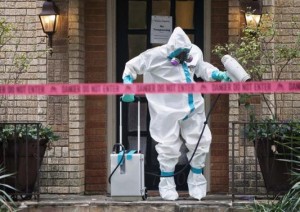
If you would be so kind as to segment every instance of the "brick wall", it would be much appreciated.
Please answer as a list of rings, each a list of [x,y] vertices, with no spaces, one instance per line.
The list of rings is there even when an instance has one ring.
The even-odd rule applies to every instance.
[[[3,46],[0,50],[0,84],[8,83],[12,84],[19,83],[29,83],[38,82],[42,83],[46,81],[45,55],[40,48],[45,40],[44,36],[39,38],[39,34],[36,30],[37,19],[36,12],[36,1],[6,1],[0,3],[0,18],[5,20],[14,27],[11,35],[12,39]],[[45,110],[46,104],[46,100],[44,97],[30,96],[0,96],[0,121],[9,121],[13,122],[18,121],[39,121],[46,122],[46,114]],[[30,66],[27,72],[22,71],[21,74],[13,65],[14,59],[21,56],[22,54],[29,58]]]
[[[107,184],[106,186],[107,178],[107,157],[108,157],[106,148],[107,144],[106,136],[107,132],[107,96],[86,96],[86,108],[85,112],[86,118],[86,129],[85,134],[86,146],[85,150],[86,156],[85,163],[86,161],[86,168],[85,173],[86,177],[85,184],[85,189],[86,193],[102,193],[106,192]],[[106,0],[85,0],[85,11],[86,43],[85,47],[86,55],[86,59],[85,82],[88,83],[106,82],[107,76],[106,72],[107,70],[107,61],[106,18]]]
[[[298,33],[299,35],[300,21],[299,17],[300,15],[300,0],[288,1],[279,0],[275,2],[275,9],[276,19],[280,25],[279,24],[280,31],[279,36],[278,34],[277,39],[283,42],[287,46],[293,46],[297,38]],[[297,119],[299,120],[300,116],[300,94],[295,93],[293,94],[277,94],[276,97],[278,100],[278,104],[279,108],[278,111],[282,120]],[[290,80],[288,79],[299,80],[300,76],[299,70],[300,58],[290,63],[288,67],[284,69],[284,73],[280,76],[282,80]]]
[[[43,0],[32,0],[8,1],[10,0],[0,3],[0,17],[6,18],[9,23],[15,24],[16,30],[13,34],[13,38],[9,44],[9,48],[5,50],[1,49],[1,59],[7,59],[5,69],[1,69],[1,83],[7,77],[12,76],[16,76],[14,71],[11,67],[13,55],[11,49],[17,49],[18,53],[26,54],[31,60],[30,66],[27,73],[20,74],[17,82],[13,81],[10,83],[74,83],[83,82],[84,61],[83,52],[83,33],[80,33],[83,27],[82,4],[80,0],[57,0],[55,1],[60,11],[57,30],[53,37],[53,53],[51,57],[46,54],[47,40],[48,40],[42,30],[38,15],[41,11]],[[55,132],[61,136],[60,140],[54,143],[52,148],[46,152],[42,167],[41,180],[40,184],[42,193],[80,193],[83,191],[84,179],[84,144],[83,140],[84,118],[84,98],[80,97],[66,96],[10,96],[6,106],[2,105],[0,112],[1,120],[14,121],[37,121],[51,126]]]
[[[61,137],[58,142],[55,142],[50,150],[46,152],[46,157],[44,161],[48,164],[43,166],[43,170],[41,186],[41,191],[47,193],[60,193],[59,190],[63,193],[69,192],[68,185],[68,181],[69,175],[65,167],[69,162],[68,140],[69,132],[68,126],[69,114],[69,96],[47,96],[47,118],[48,124],[52,126],[53,130],[58,133]],[[56,4],[60,13],[56,32],[53,36],[53,56],[47,55],[46,59],[47,83],[54,83],[58,82],[65,83],[69,82],[69,61],[67,49],[68,49],[68,42],[67,38],[68,34],[68,23],[68,3],[56,2]],[[40,4],[36,6],[40,10],[44,1],[40,1]],[[37,11],[38,14],[41,11]]]
[[[231,155],[232,151],[232,137],[234,136],[234,158],[232,159],[230,154],[230,164],[234,161],[234,167],[235,173],[234,178],[236,187],[235,192],[245,193],[245,191],[241,186],[246,186],[246,192],[255,192],[253,187],[257,182],[258,188],[257,192],[265,193],[264,183],[260,172],[257,177],[258,182],[254,181],[256,180],[253,171],[256,170],[255,163],[255,159],[253,143],[246,141],[243,135],[243,125],[237,124],[235,126],[234,135],[232,135],[232,130],[230,127],[229,147]],[[275,20],[277,20],[280,33],[276,38],[277,41],[289,46],[296,38],[296,32],[299,28],[293,29],[292,24],[292,20],[296,20],[298,26],[300,26],[299,18],[300,10],[300,1],[288,1],[280,0],[276,1],[268,0],[263,0],[263,12],[270,14],[275,16]],[[278,99],[278,106],[279,118],[283,120],[292,119],[299,119],[300,115],[299,105],[299,94],[276,94],[276,98]],[[230,24],[229,31],[230,41],[236,41],[239,37],[241,32],[241,28],[244,24],[244,19],[243,15],[240,11],[238,0],[230,0],[229,16]],[[249,121],[249,113],[243,106],[238,104],[238,95],[230,95],[230,121]],[[282,76],[281,80],[299,80],[299,73],[298,69],[300,60],[298,59],[289,65]],[[260,95],[256,95],[251,98],[251,104],[254,106],[256,114],[268,115],[265,104],[262,104],[262,100]],[[266,80],[270,79],[270,73],[263,75]],[[245,162],[247,165],[245,172],[243,171]],[[266,97],[269,98],[274,98],[273,94]],[[232,181],[232,177],[230,174],[230,182]],[[232,164],[230,166],[230,171],[232,168]],[[247,182],[245,183],[245,178]]]
[[[69,96],[69,156],[70,162],[68,167],[69,177],[69,193],[83,193],[85,189],[84,187],[85,183],[85,109],[85,96]],[[69,12],[68,10],[69,23],[68,27],[69,33],[68,39],[69,45],[68,53],[69,59],[69,83],[83,83],[85,78],[85,53],[84,49],[85,45],[84,32],[85,32],[84,19],[84,2],[80,0],[69,0]]]
[[[0,7],[0,18],[4,18],[9,23],[16,27],[12,34],[12,39],[0,51],[1,76],[0,81],[2,83],[22,84],[31,83],[47,83],[47,55],[45,51],[47,39],[45,35],[42,31],[38,16],[37,15],[40,11],[42,1],[30,0],[25,1],[9,1],[1,2]],[[40,122],[47,125],[48,112],[47,110],[48,102],[48,97],[44,96],[16,96],[2,97],[1,95],[0,100],[1,103],[0,116],[1,121],[18,122],[27,122],[25,121]],[[13,58],[22,54],[25,54],[30,60],[30,66],[28,70],[19,74],[13,66]],[[43,162],[42,171],[48,170],[45,164],[49,161],[46,157]],[[42,172],[41,177],[47,177],[47,172]],[[41,186],[46,185],[46,183],[42,179]],[[51,154],[49,151],[45,154]],[[7,79],[12,79],[8,81]]]
[[[221,95],[214,109],[213,110],[210,122],[211,124],[212,137],[211,152],[211,192],[228,192],[228,110],[229,112],[228,103],[228,95]],[[212,48],[217,44],[224,43],[228,41],[228,1],[220,0],[212,0],[211,5],[211,16],[212,20],[211,25],[211,34]],[[220,62],[220,59],[213,55],[212,58],[212,63],[218,66],[220,70],[224,70]],[[211,106],[217,97],[216,95],[211,95]]]
[[[47,120],[57,134],[61,135],[59,141],[54,143],[53,147],[47,153],[45,160],[46,163],[43,168],[41,187],[41,192],[46,193],[82,193],[84,190],[84,97],[80,96],[48,96],[47,103]],[[53,55],[47,57],[47,83],[82,83],[84,80],[84,44],[83,31],[84,27],[83,18],[83,3],[78,0],[71,0],[67,1],[61,0],[54,1],[59,9],[59,17],[57,30],[53,37]],[[42,0],[40,6],[44,3]]]

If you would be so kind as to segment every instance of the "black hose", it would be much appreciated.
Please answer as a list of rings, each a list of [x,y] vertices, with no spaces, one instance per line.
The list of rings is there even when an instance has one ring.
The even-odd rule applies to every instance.
[[[111,183],[111,178],[117,169],[121,164],[124,160],[125,156],[125,148],[122,144],[116,143],[113,147],[113,152],[116,152],[116,147],[118,146],[122,147],[122,151],[123,151],[122,157],[121,159],[115,168],[111,173],[108,180],[110,185]]]

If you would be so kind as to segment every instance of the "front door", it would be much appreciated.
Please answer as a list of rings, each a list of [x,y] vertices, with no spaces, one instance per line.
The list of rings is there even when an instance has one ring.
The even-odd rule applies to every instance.
[[[176,26],[180,26],[188,35],[193,43],[203,49],[204,11],[204,0],[117,0],[117,43],[116,47],[117,59],[117,82],[122,82],[122,75],[124,68],[126,62],[145,50],[161,44],[151,43],[151,24],[152,16],[167,16],[171,17],[173,30]],[[151,137],[149,133],[149,123],[150,119],[147,107],[147,101],[144,96],[141,96],[141,150],[145,155],[145,177],[146,187],[150,190],[157,190],[159,181],[159,177],[149,174],[150,173],[160,174],[159,165],[157,159],[157,154],[155,150],[155,142]],[[136,110],[137,104],[133,103],[131,104],[123,104],[122,109],[122,124],[123,128],[122,133],[122,141],[127,150],[136,148],[137,122]],[[177,185],[177,190],[187,190],[186,180],[189,169],[186,169],[175,177],[175,181]],[[186,150],[183,146],[182,151],[183,153],[177,166],[176,171],[180,170],[187,163],[187,159],[184,153]],[[139,76],[135,82],[142,82],[142,76]],[[119,138],[119,129],[118,132],[117,138]],[[119,103],[118,107],[117,111],[119,111]],[[117,117],[121,115],[119,113]]]

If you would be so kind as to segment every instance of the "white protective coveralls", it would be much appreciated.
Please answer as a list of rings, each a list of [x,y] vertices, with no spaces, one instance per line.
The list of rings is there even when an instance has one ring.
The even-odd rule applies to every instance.
[[[172,175],[181,153],[180,148],[183,143],[180,136],[185,140],[185,144],[189,151],[187,154],[188,160],[193,153],[206,120],[204,104],[204,99],[200,93],[181,93],[173,94],[146,94],[149,105],[149,110],[151,119],[150,124],[150,132],[153,139],[159,143],[155,146],[158,154],[158,159],[162,176]],[[167,44],[147,50],[136,57],[127,62],[124,70],[123,77],[125,83],[136,79],[137,74],[144,74],[144,83],[194,83],[193,78],[194,74],[206,81],[215,81],[212,77],[212,72],[219,69],[208,63],[203,61],[203,55],[200,49],[196,45],[192,44],[189,38],[181,28],[177,26],[174,30]],[[211,141],[211,132],[208,126],[206,126],[202,138],[190,165],[192,167],[187,180],[189,192],[190,196],[199,200],[206,195],[207,182],[202,173],[202,169],[204,166],[206,154],[208,153]],[[159,191],[162,198],[168,200],[176,200],[178,197],[174,177],[160,177]],[[190,63],[184,62],[176,66],[172,65],[168,56],[173,52],[180,48],[184,48],[189,49],[193,59]]]

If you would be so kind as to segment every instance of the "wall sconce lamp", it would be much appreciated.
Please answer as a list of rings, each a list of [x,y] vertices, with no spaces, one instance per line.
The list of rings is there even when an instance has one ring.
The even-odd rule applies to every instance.
[[[256,29],[259,25],[261,19],[262,13],[262,4],[261,0],[245,0],[240,2],[242,3],[241,4],[245,14],[245,19],[247,27],[251,28],[252,29]]]
[[[56,6],[54,2],[51,1],[53,0],[48,0],[44,2],[41,13],[39,15],[40,20],[42,27],[44,33],[48,35],[48,40],[49,38],[48,45],[50,48],[50,55],[52,55],[52,37],[55,32],[56,28],[57,18],[59,14]]]

